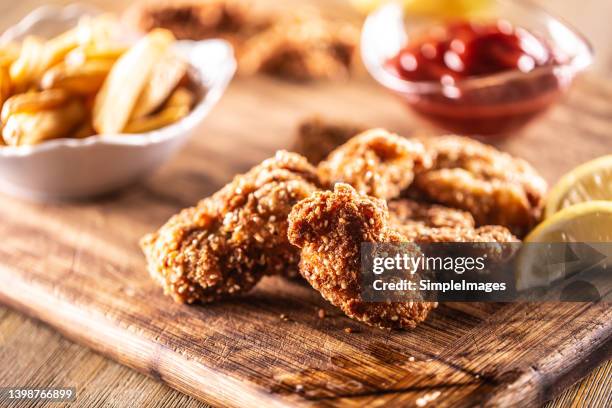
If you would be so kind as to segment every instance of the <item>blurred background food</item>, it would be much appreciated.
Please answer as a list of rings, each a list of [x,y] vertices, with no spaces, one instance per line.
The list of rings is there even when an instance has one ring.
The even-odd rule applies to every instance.
[[[189,78],[187,63],[170,48],[176,40],[170,31],[156,28],[133,44],[120,37],[116,19],[108,15],[93,18],[85,17],[73,28],[50,39],[29,35],[20,43],[10,43],[0,46],[0,99],[3,143],[10,146],[32,145],[59,138],[82,138],[98,134],[139,133],[150,131],[175,122],[188,114],[195,98],[193,84]]]
[[[403,98],[412,110],[441,129],[471,135],[507,135],[523,127],[556,103],[569,88],[575,76],[592,62],[589,47],[579,34],[568,31],[563,24],[529,4],[489,0],[402,0],[394,3],[403,5],[409,39],[403,50],[394,52],[395,58],[383,63],[368,50],[375,36],[388,43],[402,41],[400,30],[393,27],[394,16],[388,21],[381,21],[373,30],[363,30],[362,57],[370,73],[385,86]],[[389,2],[369,0],[332,1],[336,10],[343,10],[332,15],[290,1],[273,8],[269,3],[238,0],[178,1],[149,0],[134,3],[123,15],[125,23],[144,32],[156,27],[170,29],[179,38],[201,39],[216,36],[229,40],[235,47],[241,75],[264,73],[281,78],[300,81],[343,78],[360,75],[363,71],[359,62],[359,28],[365,16]],[[383,65],[404,81],[427,82],[427,86],[413,87],[389,78],[381,78],[371,66]],[[375,44],[374,48],[387,55],[391,45]],[[478,83],[467,83],[472,78],[483,79]],[[377,25],[375,20],[365,26]],[[475,18],[482,20],[474,26]]]
[[[282,2],[238,0],[145,0],[134,2],[120,14],[125,26],[143,33],[159,28],[169,30],[177,39],[195,39],[222,38],[231,42],[235,49],[239,65],[239,73],[244,76],[263,73],[280,78],[304,82],[360,76],[363,72],[359,54],[359,31],[365,15],[389,1],[381,0],[331,0],[333,8],[315,1],[306,6],[295,2]],[[438,81],[452,80],[456,82],[465,77],[482,77],[484,70],[473,70],[455,76],[453,66],[463,66],[475,60],[482,67],[485,61],[492,61],[506,70],[538,71],[539,74],[493,86],[482,87],[445,87],[443,95],[432,93],[411,93],[406,99],[413,110],[443,129],[466,134],[507,134],[525,125],[555,103],[570,81],[536,68],[543,66],[555,66],[565,62],[554,53],[558,48],[542,37],[541,46],[551,53],[551,58],[539,60],[533,46],[541,39],[519,25],[512,28],[516,38],[500,38],[505,32],[490,33],[487,38],[479,37],[483,29],[490,26],[485,24],[471,34],[473,38],[455,60],[445,59],[437,64],[423,64],[428,59],[404,52],[397,56],[397,61],[407,61],[409,56],[427,69],[417,69],[419,74],[425,73]],[[59,87],[81,95],[97,90],[109,69],[110,62],[86,60],[74,67],[79,57],[74,55],[46,72],[39,82],[43,88]],[[401,0],[408,18],[445,18],[454,21],[466,21],[489,12],[499,3],[494,0]],[[150,121],[132,117],[139,122],[126,128],[126,113],[119,114],[115,125],[105,130],[117,132],[118,126],[127,131],[147,131],[170,123],[184,116],[185,109],[170,108],[167,112],[160,108]],[[19,51],[12,45],[2,53],[2,60],[8,60]],[[80,127],[77,136],[83,136],[92,128],[100,134],[101,129],[99,125]],[[405,77],[406,69],[397,68],[398,75],[405,79],[423,81],[423,75]],[[465,30],[455,30],[445,43],[452,44]],[[26,50],[36,49],[37,43],[28,39]],[[27,61],[22,58],[13,70],[23,69]],[[430,36],[417,36],[417,45],[429,40]],[[104,51],[117,57],[120,49]],[[166,64],[169,69],[181,69],[175,64]],[[488,76],[492,71],[489,66],[485,71]],[[0,87],[0,97],[7,92]],[[521,94],[521,100],[516,100],[515,94]],[[52,138],[53,131],[43,137]],[[135,87],[131,86],[125,92],[133,91]],[[104,109],[99,109],[100,115],[105,115]],[[57,42],[61,48],[61,38]]]
[[[147,32],[155,28],[165,28],[171,30],[178,39],[195,39],[222,38],[237,43],[252,32],[257,31],[269,25],[268,17],[264,14],[254,14],[249,3],[242,0],[210,0],[203,6],[204,2],[189,0],[168,1],[164,0],[145,0],[133,2],[129,8],[125,11],[124,16],[128,24],[138,27],[142,31]]]
[[[605,18],[612,13],[612,3],[598,0],[586,0],[582,2],[570,1],[540,0],[534,0],[533,3],[541,5],[547,10],[562,17],[585,33],[588,38],[593,40],[595,49],[599,52],[595,67],[603,69],[612,65],[612,51],[608,50],[606,38],[612,37],[612,29]],[[402,0],[409,12],[419,15],[430,16],[434,14],[450,16],[460,16],[473,15],[487,9],[491,4],[492,0]],[[325,14],[338,18],[356,18],[364,15],[382,4],[385,0],[315,0],[306,2],[310,5],[318,5],[325,10]],[[272,9],[283,12],[290,12],[305,4],[303,0],[290,0],[282,2],[267,0],[250,1],[246,0],[233,0],[231,4],[244,3],[253,5],[253,9],[258,13],[258,21],[267,14],[264,10]],[[243,7],[239,7],[237,12],[235,7],[226,15],[216,12],[203,15],[208,22],[226,21],[227,15],[241,23],[244,19]],[[147,3],[158,4],[158,3],[173,4],[193,3],[193,1],[183,1],[176,2],[153,0],[148,0]],[[18,7],[8,11],[17,18],[28,10],[17,13]],[[182,27],[188,26],[195,20],[191,17],[182,21]],[[263,18],[263,26],[270,22]],[[109,0],[118,4],[124,4],[116,0]],[[254,29],[258,29],[257,23]]]
[[[144,33],[154,28],[164,28],[172,31],[177,38],[197,40],[212,38],[221,38],[229,41],[234,46],[239,62],[239,72],[246,76],[260,72],[287,79],[302,81],[346,77],[357,61],[357,49],[359,34],[359,20],[349,15],[338,19],[323,15],[314,7],[299,7],[295,9],[282,11],[274,8],[260,9],[254,2],[243,0],[216,0],[202,1],[184,0],[177,2],[151,0],[134,3],[123,15],[124,23]]]
[[[612,37],[612,28],[609,23],[607,16],[612,15],[612,3],[607,1],[593,0],[575,1],[533,0],[551,12],[561,16],[584,32],[587,37],[593,41],[595,49],[599,52],[595,67],[600,70],[612,66],[612,51],[608,49],[608,39]],[[311,0],[307,4],[323,6],[327,15],[331,15],[335,17],[357,17],[379,5],[383,0]],[[434,10],[442,4],[453,10],[464,10],[467,6],[476,5],[477,8],[486,7],[490,0],[405,0],[409,6],[417,11],[424,10]],[[3,2],[0,6],[0,11],[4,17],[2,30],[7,28],[10,22],[17,21],[37,5],[49,4],[49,1],[39,0],[25,3],[17,2]],[[287,0],[282,2],[271,0],[258,0],[249,2],[255,4],[255,8],[258,13],[263,9],[271,8],[276,10],[285,11],[295,10],[296,6],[304,6],[304,0]],[[237,11],[233,9],[225,14],[216,12],[203,16],[206,20],[214,22],[219,21],[245,21],[241,9]],[[126,8],[127,2],[120,0],[91,0],[86,3],[96,5],[103,9],[114,10],[122,10]],[[188,27],[193,18],[181,21],[181,27]],[[53,4],[69,4],[71,0],[57,0]],[[165,4],[185,4],[185,0],[172,2],[165,0]],[[160,0],[148,0],[147,3],[160,3]],[[231,31],[235,26],[229,23],[227,31]],[[185,37],[176,36],[180,39]]]
[[[330,79],[348,76],[358,61],[358,51],[359,27],[349,21],[332,20],[324,17],[312,9],[304,9],[291,14],[279,16],[271,26],[248,39],[238,51],[239,72],[247,75],[262,72],[284,78],[297,80]]]

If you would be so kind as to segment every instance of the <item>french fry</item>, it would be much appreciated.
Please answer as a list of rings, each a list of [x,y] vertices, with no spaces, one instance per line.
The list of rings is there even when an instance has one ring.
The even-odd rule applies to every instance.
[[[188,64],[171,52],[170,47],[175,40],[170,30],[154,29],[130,48],[113,38],[116,21],[109,17],[81,19],[77,26],[45,42],[37,37],[29,36],[20,44],[5,44],[0,50],[0,145],[30,145],[61,137],[82,138],[97,134],[110,134],[124,131],[134,133],[150,131],[176,122],[188,114],[195,99],[194,93],[184,86]]]
[[[119,58],[111,70],[96,98],[93,111],[93,125],[98,134],[110,134],[122,132],[126,125],[137,100],[150,76],[152,69],[162,58],[174,40],[172,32],[162,29],[155,29],[150,32]]]
[[[69,53],[68,54],[65,59],[66,63],[70,65],[80,65],[90,60],[104,60],[115,61],[129,49],[122,44],[117,44],[109,43],[105,44],[97,43],[92,44],[87,44],[76,48]]]
[[[2,106],[2,111],[0,117],[3,123],[6,123],[9,117],[18,113],[33,113],[56,108],[65,104],[69,98],[69,94],[66,90],[60,89],[52,89],[39,92],[31,92],[14,95],[7,99]]]
[[[58,64],[46,71],[41,80],[41,88],[46,89],[60,88],[75,94],[82,94],[86,95],[95,93],[99,90],[111,69],[114,64],[112,60],[88,60],[80,65],[71,65],[64,62]]]
[[[156,110],[168,97],[187,71],[187,64],[183,59],[177,56],[172,52],[168,52],[158,64],[152,70],[149,80],[146,84],[136,103],[132,112],[131,118],[134,119],[145,116]]]
[[[186,116],[189,112],[194,100],[194,95],[190,91],[182,87],[178,87],[169,98],[161,111],[152,115],[131,120],[127,125],[125,131],[127,133],[141,133],[151,131],[174,123]]]
[[[14,43],[8,43],[3,45],[0,49],[0,67],[8,67],[19,57],[20,51],[20,46]]]
[[[76,29],[71,29],[51,39],[44,43],[44,53],[41,64],[40,70],[43,72],[63,60],[67,54],[79,45],[79,40]]]
[[[11,115],[5,123],[2,132],[5,143],[12,146],[29,145],[37,144],[47,140],[59,138],[69,135],[70,131],[82,121],[86,117],[86,112],[82,105],[76,100],[72,100],[64,106],[54,109],[31,113],[18,113]]]
[[[109,42],[112,38],[113,34],[116,30],[117,22],[115,17],[110,14],[95,16],[96,17],[86,16],[82,17],[79,21],[76,28],[77,37],[81,45]]]
[[[18,58],[11,64],[9,71],[12,83],[16,92],[20,92],[28,88],[29,83],[42,72],[44,49],[44,45],[42,41],[36,37],[33,36],[29,36],[24,39]]]
[[[10,76],[7,66],[0,66],[0,109],[6,100],[10,97],[12,88],[11,83]]]

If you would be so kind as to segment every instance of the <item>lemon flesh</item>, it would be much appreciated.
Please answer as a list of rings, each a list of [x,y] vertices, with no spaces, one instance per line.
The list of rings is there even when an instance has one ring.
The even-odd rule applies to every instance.
[[[607,155],[591,161],[577,167],[562,177],[558,183],[552,188],[548,196],[546,205],[545,214],[546,218],[550,217],[558,211],[576,204],[596,200],[612,200],[612,155]]]
[[[515,273],[516,277],[516,289],[521,290],[537,287],[546,286],[551,283],[566,276],[566,270],[563,265],[553,268],[543,267],[549,254],[546,252],[551,249],[544,245],[536,245],[547,243],[612,243],[612,201],[591,201],[573,205],[564,209],[553,215],[538,226],[525,238],[522,248],[518,255]],[[609,252],[610,245],[606,245],[606,251]]]

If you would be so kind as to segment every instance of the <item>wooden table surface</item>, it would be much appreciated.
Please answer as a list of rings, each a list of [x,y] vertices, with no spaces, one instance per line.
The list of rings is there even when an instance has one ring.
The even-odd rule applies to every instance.
[[[33,386],[63,386],[67,384],[76,386],[79,396],[77,406],[172,406],[179,405],[188,407],[205,406],[205,404],[169,388],[163,384],[137,373],[65,339],[47,326],[0,305],[0,384],[19,384]],[[612,387],[612,362],[608,362],[550,403],[550,406],[611,406],[612,402],[609,391]],[[590,34],[595,44],[604,44],[612,35],[612,27],[602,17],[610,14],[605,12],[604,7],[611,8],[607,1],[583,1],[579,10],[574,9],[576,2],[572,0],[559,1],[539,0],[543,3],[547,3]],[[23,0],[17,3],[5,2],[0,6],[0,30],[5,28],[31,9],[45,2],[37,0]],[[612,60],[610,50],[604,49],[595,68],[599,75],[612,73]],[[98,1],[105,9],[118,10],[122,2],[114,1]]]

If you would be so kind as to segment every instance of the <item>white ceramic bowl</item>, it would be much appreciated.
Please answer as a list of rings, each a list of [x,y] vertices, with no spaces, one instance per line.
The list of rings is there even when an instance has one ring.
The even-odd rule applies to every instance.
[[[155,131],[139,134],[118,134],[94,136],[83,139],[59,139],[32,146],[0,147],[0,192],[36,200],[59,200],[91,197],[110,192],[133,183],[147,175],[164,163],[183,146],[222,95],[235,72],[236,64],[231,46],[223,40],[179,41],[176,45],[176,50],[188,60],[206,89],[206,94],[189,115],[176,123]],[[62,32],[75,25],[81,16],[96,14],[96,9],[75,4],[64,7],[45,6],[35,10],[1,36],[0,43],[19,40],[30,33],[46,37]]]

